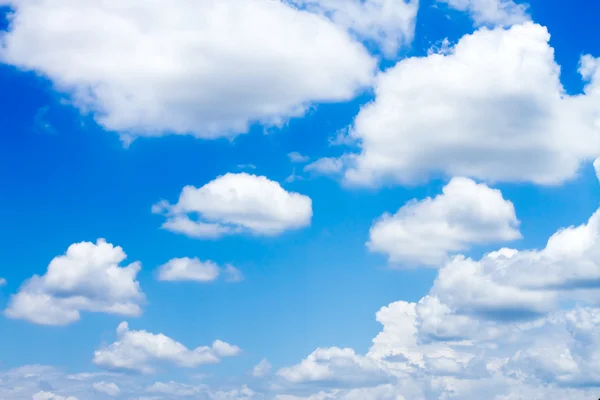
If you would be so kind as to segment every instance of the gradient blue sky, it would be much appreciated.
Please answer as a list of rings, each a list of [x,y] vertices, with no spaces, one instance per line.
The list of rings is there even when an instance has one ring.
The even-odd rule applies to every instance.
[[[141,137],[124,147],[118,133],[105,128],[70,102],[70,96],[42,72],[27,71],[8,62],[0,65],[0,254],[0,275],[8,283],[0,289],[0,309],[5,309],[24,281],[36,274],[44,274],[50,261],[74,243],[102,238],[125,249],[129,262],[139,260],[143,266],[137,278],[148,300],[140,317],[130,318],[112,314],[82,312],[81,320],[66,326],[45,326],[18,319],[0,318],[0,369],[6,371],[26,365],[49,365],[68,373],[102,371],[92,363],[94,350],[115,340],[115,330],[120,321],[128,320],[130,328],[165,334],[191,348],[219,339],[239,346],[244,352],[217,365],[203,365],[191,370],[166,367],[156,377],[140,376],[141,381],[194,380],[195,373],[209,376],[203,381],[216,386],[247,383],[257,392],[268,386],[265,382],[253,382],[248,371],[265,357],[275,370],[298,363],[318,347],[351,348],[364,355],[381,328],[374,315],[382,307],[396,301],[417,302],[428,293],[438,273],[435,268],[390,268],[385,255],[370,252],[365,245],[373,222],[385,212],[394,213],[409,200],[438,196],[450,176],[413,185],[388,184],[375,188],[348,187],[335,178],[302,172],[302,165],[291,164],[287,153],[298,152],[314,161],[322,157],[339,157],[344,150],[329,145],[329,139],[352,122],[363,105],[375,98],[370,89],[348,101],[317,105],[304,116],[290,119],[283,127],[266,130],[259,124],[253,124],[249,133],[230,139],[207,140],[186,136]],[[151,206],[164,198],[174,202],[185,185],[200,187],[223,174],[244,172],[267,176],[287,190],[311,197],[313,215],[310,226],[267,238],[246,234],[201,240],[159,229],[165,218],[151,213]],[[508,244],[516,249],[542,249],[550,236],[560,228],[585,223],[599,205],[600,188],[590,159],[582,163],[578,176],[558,185],[548,186],[515,182],[488,183],[514,204],[523,238]],[[561,80],[568,94],[581,94],[584,85],[577,71],[581,54],[600,56],[600,26],[596,23],[600,5],[592,1],[530,0],[528,12],[533,21],[548,28],[557,63],[561,66]],[[447,37],[453,43],[476,29],[468,13],[450,9],[431,0],[420,1],[414,41],[394,58],[382,61],[381,68],[389,68],[402,58],[426,56],[432,45]],[[235,265],[245,276],[241,283],[160,282],[154,269],[175,257],[191,257]],[[493,243],[476,245],[463,254],[477,258],[501,246]],[[286,182],[293,169],[306,179]],[[11,31],[7,19],[2,19],[0,29]],[[69,388],[54,389],[66,396]],[[0,9],[6,18],[10,5]]]

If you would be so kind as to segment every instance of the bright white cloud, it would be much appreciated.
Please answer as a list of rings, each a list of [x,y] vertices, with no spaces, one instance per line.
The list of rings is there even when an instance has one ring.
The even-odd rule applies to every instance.
[[[500,191],[464,178],[453,178],[443,189],[443,193],[433,198],[429,198],[419,201],[414,200],[401,207],[395,215],[385,214],[375,222],[370,231],[370,240],[367,244],[370,250],[387,254],[391,263],[406,263],[410,265],[423,265],[438,266],[443,263],[449,254],[467,250],[470,245],[513,240],[521,237],[518,228],[519,222],[516,217],[513,203],[504,199]]]
[[[395,394],[414,399],[460,398],[470,400],[485,398],[500,400],[540,398],[545,397],[583,399],[594,392],[584,388],[599,386],[600,344],[595,333],[600,327],[600,213],[598,209],[584,225],[561,229],[550,237],[543,250],[516,250],[504,248],[486,255],[477,261],[461,255],[454,257],[442,267],[429,294],[416,303],[399,301],[382,308],[375,317],[384,326],[366,355],[360,355],[349,349],[319,349],[299,364],[280,370],[277,375],[293,386],[283,386],[283,390],[308,391],[318,382],[321,392],[308,397],[280,396],[281,399],[346,399],[352,389],[372,388],[385,383],[376,379],[387,377],[391,396]]]
[[[120,394],[120,390],[118,386],[114,383],[110,383],[102,381],[101,382],[97,382],[92,385],[93,389],[98,392],[105,394],[109,396],[114,397],[118,396]]]
[[[347,32],[324,17],[299,10],[280,1],[210,0],[203,1],[179,0],[176,6],[168,7],[156,0],[142,4],[132,0],[113,2],[50,0],[32,2],[27,0],[6,0],[15,10],[9,30],[1,38],[0,60],[23,69],[35,71],[51,79],[58,89],[72,96],[75,104],[83,111],[93,111],[98,122],[107,129],[118,131],[130,137],[168,134],[189,134],[203,138],[212,138],[246,132],[252,122],[276,125],[291,117],[302,116],[311,102],[332,102],[350,100],[361,89],[371,84],[376,62],[361,44],[353,40]],[[399,27],[405,22],[397,21]]]
[[[45,274],[41,276],[35,275],[24,283],[17,294],[13,295],[4,314],[9,318],[24,319],[37,324],[48,325],[65,325],[79,320],[81,311],[106,313],[129,316],[138,316],[141,312],[140,304],[146,299],[135,277],[142,267],[138,261],[125,266],[119,266],[126,258],[126,254],[121,247],[115,246],[100,238],[96,243],[84,242],[71,245],[65,254],[54,258],[49,265]]]
[[[530,19],[527,13],[528,5],[524,3],[519,4],[512,0],[438,0],[438,2],[448,4],[448,6],[461,11],[469,12],[476,25],[494,25],[509,26],[515,24],[522,23]]]
[[[593,163],[596,174],[599,180],[600,180],[600,158],[597,158]]]
[[[280,184],[265,177],[243,173],[235,174],[229,173],[219,177],[200,188],[185,186],[181,193],[177,204],[171,205],[163,201],[152,208],[155,213],[164,213],[168,219],[163,225],[164,229],[198,238],[211,238],[248,232],[255,235],[276,236],[287,230],[298,229],[309,225],[312,217],[312,202],[309,197],[283,189]],[[192,220],[189,216],[197,216],[199,220]]]
[[[162,334],[155,334],[140,330],[130,330],[127,323],[123,322],[118,326],[117,331],[118,340],[110,345],[95,351],[93,360],[96,365],[107,369],[140,371],[146,373],[150,373],[154,371],[153,363],[160,362],[168,362],[184,368],[193,368],[203,364],[218,363],[222,357],[231,357],[237,355],[241,350],[237,347],[218,340],[210,346],[201,346],[194,349],[189,349],[182,344]]]
[[[221,271],[218,265],[211,261],[207,261],[203,262],[196,258],[190,258],[186,257],[172,259],[158,268],[158,279],[162,281],[187,281],[208,282],[216,280],[219,276]]]
[[[375,87],[376,99],[361,109],[350,132],[351,137],[360,142],[360,153],[346,156],[345,181],[358,185],[379,185],[385,182],[416,183],[433,176],[463,176],[491,182],[499,181],[532,182],[538,184],[557,184],[576,176],[583,162],[593,160],[600,152],[600,86],[598,60],[590,56],[583,56],[580,71],[587,84],[584,95],[568,96],[560,82],[560,69],[554,60],[554,50],[547,44],[550,37],[546,28],[529,22],[506,29],[481,29],[462,38],[448,55],[434,54],[420,58],[407,58],[378,76]]]
[[[353,350],[348,348],[344,349],[334,347],[330,348],[319,348],[298,364],[293,366],[280,369],[276,374],[287,382],[294,384],[307,383],[325,383],[341,385],[348,383],[355,385],[376,385],[389,380],[390,375],[383,365],[376,360],[358,355]]]
[[[267,359],[263,359],[254,367],[252,371],[252,375],[255,377],[263,377],[269,374],[272,368],[271,364]]]
[[[286,0],[291,4],[295,4],[317,14],[328,16],[335,24],[348,30],[360,39],[374,43],[379,46],[384,54],[389,57],[394,57],[400,48],[413,42],[416,18],[419,4],[419,0]]]

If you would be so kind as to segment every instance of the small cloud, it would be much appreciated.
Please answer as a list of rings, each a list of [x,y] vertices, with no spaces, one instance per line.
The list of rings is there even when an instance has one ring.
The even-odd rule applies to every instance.
[[[6,279],[1,277],[0,278],[0,287],[2,287],[6,285],[7,283]]]
[[[311,159],[307,156],[305,156],[301,154],[298,152],[292,152],[288,154],[288,156],[291,162],[296,163],[305,163],[309,161]]]
[[[304,169],[305,172],[314,172],[325,175],[334,175],[338,174],[343,171],[344,165],[342,159],[338,158],[333,158],[323,158],[319,159],[312,163],[306,166]]]
[[[244,280],[244,277],[241,271],[232,265],[227,264],[223,272],[225,277],[225,282],[231,283],[235,283],[240,282]]]
[[[269,374],[272,368],[272,367],[271,363],[266,359],[262,359],[253,369],[252,374],[255,377],[263,377]]]
[[[291,174],[287,177],[286,177],[284,181],[287,183],[292,183],[299,180],[301,180],[305,179],[301,176],[296,174],[295,171],[296,171],[295,168],[294,168]]]
[[[237,165],[238,169],[247,170],[245,169],[255,170],[257,167],[253,164],[239,164]]]
[[[600,180],[600,158],[597,158],[594,162],[593,164],[595,169],[596,174],[599,180]]]
[[[97,392],[105,394],[109,396],[114,397],[118,396],[121,392],[118,386],[114,383],[109,383],[102,381],[103,382],[98,382],[93,384],[93,389]]]

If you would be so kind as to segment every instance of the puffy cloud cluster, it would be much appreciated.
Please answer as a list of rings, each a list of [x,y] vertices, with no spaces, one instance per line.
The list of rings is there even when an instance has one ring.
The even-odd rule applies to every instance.
[[[215,281],[220,275],[224,275],[225,281],[231,283],[243,281],[243,274],[238,269],[231,265],[227,265],[222,269],[215,263],[211,261],[202,261],[196,258],[186,258],[175,258],[170,260],[158,268],[158,280],[163,281],[185,281],[208,282]]]
[[[323,392],[305,397],[284,396],[280,399],[351,399],[350,390],[372,390],[393,385],[390,396],[403,396],[408,399],[478,399],[483,397],[498,400],[552,397],[581,399],[593,394],[588,388],[600,385],[598,340],[595,334],[600,325],[600,209],[583,225],[561,229],[550,237],[545,248],[538,250],[517,250],[505,248],[489,253],[477,261],[459,254],[444,262],[429,294],[416,303],[399,301],[382,308],[375,317],[383,326],[366,355],[358,355],[351,349],[319,349],[297,365],[279,370],[277,374],[286,390],[306,390],[317,381]]]
[[[378,185],[388,182],[405,184],[423,181],[436,176],[465,176],[485,181],[528,182],[545,185],[561,183],[576,176],[583,162],[592,161],[600,152],[599,61],[591,56],[582,56],[580,74],[587,84],[583,95],[568,95],[560,82],[560,69],[554,59],[554,51],[548,44],[550,36],[546,28],[529,22],[507,28],[483,29],[464,37],[446,54],[433,54],[419,58],[406,58],[378,76],[375,85],[375,100],[362,108],[349,132],[350,138],[359,141],[360,149],[357,154],[347,154],[342,159],[345,164],[345,181],[357,185]]]
[[[210,346],[201,346],[194,349],[189,349],[180,343],[163,334],[155,334],[141,330],[130,330],[127,322],[122,322],[117,329],[118,340],[110,345],[95,351],[93,360],[95,364],[101,367],[114,370],[129,370],[150,373],[156,371],[152,363],[163,362],[170,363],[183,368],[192,368],[204,364],[211,364],[218,363],[222,357],[230,357],[235,356],[241,352],[239,347],[217,340]]]
[[[393,215],[387,213],[380,217],[371,227],[368,245],[370,250],[385,253],[393,263],[407,263],[411,265],[439,265],[447,258],[449,254],[467,250],[471,245],[513,240],[521,237],[518,228],[519,223],[512,203],[504,199],[500,191],[492,189],[484,184],[478,184],[468,178],[453,178],[443,189],[443,193],[433,198],[410,202],[402,207]]]
[[[179,0],[171,8],[156,0],[141,5],[133,0],[100,2],[92,1],[48,0],[32,2],[27,0],[3,0],[15,10],[8,31],[1,36],[0,61],[36,72],[50,79],[59,90],[71,96],[75,105],[85,112],[92,111],[99,123],[107,129],[117,131],[129,137],[170,134],[188,134],[203,138],[213,138],[246,132],[251,123],[277,125],[289,118],[303,115],[310,103],[344,101],[353,98],[357,92],[371,84],[377,63],[361,43],[352,38],[344,27],[369,35],[380,31],[378,22],[385,22],[386,48],[411,41],[417,4],[404,6],[402,1],[389,1],[391,7],[363,6],[356,0],[351,15],[344,14],[337,1],[335,23],[320,14],[298,9],[282,1],[209,0],[205,1]],[[328,1],[319,1],[316,6],[330,7]]]
[[[229,173],[219,177],[199,188],[188,186],[184,187],[176,204],[171,205],[163,201],[153,207],[154,213],[164,213],[168,219],[163,225],[163,229],[197,238],[216,238],[226,235],[249,233],[256,235],[273,236],[278,235],[287,230],[298,229],[310,225],[312,214],[312,200],[304,195],[284,190],[280,184],[265,177],[241,173],[237,174]],[[189,217],[196,216],[197,221]]]
[[[81,311],[106,313],[129,316],[138,316],[141,312],[141,305],[145,298],[136,277],[142,266],[138,261],[125,266],[119,266],[126,258],[126,254],[121,247],[115,246],[100,238],[96,243],[86,242],[77,243],[70,246],[65,254],[54,258],[50,263],[45,274],[41,276],[35,275],[24,283],[16,294],[11,297],[9,304],[4,313],[9,318],[24,319],[37,324],[48,325],[66,325],[79,320]]]

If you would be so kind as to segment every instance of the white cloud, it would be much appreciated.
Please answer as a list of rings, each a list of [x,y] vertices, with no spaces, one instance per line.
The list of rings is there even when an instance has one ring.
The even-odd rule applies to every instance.
[[[344,164],[341,159],[332,158],[322,158],[315,161],[311,163],[304,167],[304,172],[313,172],[324,175],[334,175],[338,174],[343,171]]]
[[[371,385],[376,385],[389,380],[390,375],[383,365],[376,360],[362,356],[356,354],[353,349],[346,348],[344,349],[334,347],[330,348],[319,348],[298,364],[293,366],[280,369],[276,374],[286,381],[294,384],[309,383],[349,384],[370,386]]]
[[[6,279],[1,277],[0,278],[0,287],[5,286],[7,283]]]
[[[51,0],[32,2],[25,0],[8,0],[15,12],[8,32],[2,35],[1,60],[5,63],[37,72],[49,78],[60,91],[70,94],[81,111],[93,111],[98,122],[106,128],[130,136],[154,136],[170,133],[212,138],[246,132],[250,123],[258,122],[276,126],[288,118],[303,115],[310,103],[345,101],[353,98],[358,91],[371,84],[376,62],[361,44],[353,40],[347,32],[324,17],[296,9],[280,1],[210,0],[200,2],[181,0],[176,7],[164,7],[164,2],[152,1],[143,5],[133,0],[114,2]],[[404,18],[393,25],[414,24],[401,8],[399,13],[389,16],[390,21],[399,16]]]
[[[407,58],[378,76],[375,87],[376,99],[361,109],[349,134],[360,142],[360,154],[345,155],[345,181],[358,185],[379,185],[386,182],[405,183],[421,182],[433,176],[463,176],[491,182],[499,181],[532,182],[538,184],[557,184],[575,177],[583,162],[590,161],[600,153],[600,86],[598,61],[590,56],[583,57],[580,72],[588,83],[584,95],[568,96],[560,82],[560,69],[554,60],[554,50],[547,44],[550,36],[545,28],[532,23],[525,23],[506,30],[501,28],[490,30],[484,28],[463,37],[448,55],[434,54],[420,58]]]
[[[600,325],[600,208],[583,225],[557,230],[542,250],[518,250],[503,248],[485,255],[479,261],[456,255],[441,268],[430,292],[417,303],[402,301],[394,302],[378,311],[376,317],[383,327],[366,355],[357,354],[351,349],[319,349],[297,365],[279,370],[278,376],[291,386],[280,385],[281,391],[314,392],[307,397],[279,396],[280,399],[347,399],[352,390],[388,386],[391,399],[395,393],[411,399],[427,399],[458,398],[470,400],[485,398],[499,400],[540,398],[544,397],[582,399],[594,394],[592,388],[600,385],[600,342],[596,334]]]
[[[148,387],[146,390],[148,393],[152,393],[168,395],[173,396],[192,396],[197,394],[208,389],[205,385],[190,385],[171,381],[167,383],[157,382]]]
[[[186,258],[175,258],[170,260],[158,268],[158,280],[165,281],[187,281],[208,282],[216,280],[219,276],[221,271],[218,265],[211,261],[207,261],[203,262],[196,258]]]
[[[291,162],[296,163],[304,163],[309,161],[311,159],[307,156],[305,156],[297,152],[292,152],[288,154],[288,156]]]
[[[64,396],[57,395],[51,392],[39,392],[34,395],[33,396],[33,400],[77,400],[77,398],[71,396],[67,397],[62,397]]]
[[[37,324],[50,325],[65,325],[79,320],[81,311],[106,313],[130,316],[138,316],[141,312],[140,304],[146,299],[135,277],[141,268],[141,263],[135,262],[123,267],[119,265],[127,258],[122,248],[108,243],[102,238],[95,243],[83,242],[71,245],[65,254],[54,258],[49,265],[46,273],[41,276],[35,275],[24,283],[17,294],[13,295],[4,314],[9,318],[24,319]]]
[[[385,214],[375,222],[370,231],[370,240],[367,244],[370,250],[385,253],[393,263],[407,263],[411,265],[422,265],[439,266],[452,253],[467,250],[471,245],[513,240],[521,237],[518,228],[519,222],[516,217],[513,203],[504,199],[500,191],[464,178],[453,178],[443,189],[443,193],[433,198],[429,198],[419,201],[414,200],[401,207],[395,215]]]
[[[252,371],[252,375],[255,377],[263,377],[269,374],[272,368],[271,364],[267,359],[263,359],[254,367]]]
[[[197,238],[217,237],[248,232],[255,235],[276,236],[287,230],[298,229],[309,225],[312,217],[312,202],[309,197],[284,190],[279,184],[264,177],[244,173],[236,174],[229,173],[219,177],[200,188],[186,186],[182,191],[177,204],[173,205],[163,202],[156,204],[153,208],[154,213],[163,213],[168,217],[163,228]],[[190,215],[197,215],[200,220],[196,221],[190,219]]]
[[[225,282],[233,283],[237,283],[242,281],[244,280],[244,276],[242,272],[238,269],[232,265],[226,265],[225,269],[224,269],[223,273],[225,277]]]
[[[600,180],[600,158],[596,158],[593,164],[594,166],[595,171],[598,179]]]
[[[120,390],[118,386],[114,383],[110,383],[102,381],[103,382],[97,382],[92,385],[93,389],[98,392],[105,394],[109,396],[114,397],[118,396],[120,394]]]
[[[516,4],[514,0],[438,0],[438,2],[448,4],[448,6],[461,11],[469,12],[474,21],[478,25],[494,25],[509,26],[515,24],[522,23],[529,20],[527,12],[528,4]]]
[[[303,7],[312,12],[329,17],[334,23],[350,31],[360,39],[375,43],[379,46],[384,54],[389,57],[394,57],[400,48],[411,43],[414,36],[416,18],[419,4],[419,0],[286,0],[290,3]]]
[[[153,362],[168,362],[184,368],[193,368],[203,364],[218,363],[222,357],[229,357],[237,355],[241,350],[237,347],[218,340],[210,346],[201,346],[194,349],[189,349],[182,344],[162,334],[155,334],[140,330],[130,330],[127,323],[123,322],[118,326],[117,331],[118,340],[107,347],[102,348],[94,352],[94,363],[100,367],[119,370],[130,370],[150,373],[154,371]]]

